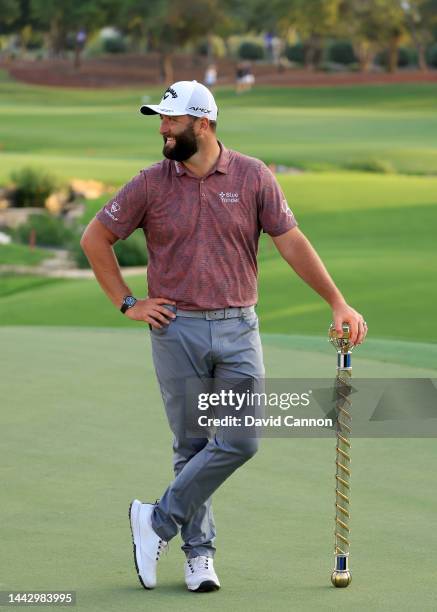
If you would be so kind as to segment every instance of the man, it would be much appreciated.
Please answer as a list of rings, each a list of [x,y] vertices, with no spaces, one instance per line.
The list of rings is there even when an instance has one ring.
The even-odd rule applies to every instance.
[[[101,286],[115,306],[130,319],[149,323],[154,363],[169,423],[174,435],[174,462],[175,478],[156,504],[145,504],[134,499],[129,510],[136,568],[141,583],[146,589],[155,587],[157,562],[168,541],[180,531],[184,543],[186,584],[190,591],[211,591],[221,587],[213,566],[215,529],[211,506],[211,495],[233,472],[257,451],[256,438],[232,439],[218,433],[210,437],[189,437],[184,434],[183,422],[186,406],[185,380],[191,379],[262,379],[264,372],[257,316],[254,309],[257,299],[257,247],[260,230],[269,233],[282,256],[297,273],[330,304],[337,330],[341,333],[342,322],[350,323],[352,343],[362,343],[366,333],[364,318],[347,304],[307,239],[299,229],[275,178],[262,162],[226,149],[216,138],[217,107],[210,90],[195,81],[180,81],[166,89],[160,104],[141,106],[144,115],[159,114],[161,122],[160,131],[164,141],[163,160],[141,171],[96,216],[85,230],[81,243]],[[144,230],[149,252],[149,263],[147,272],[149,298],[135,299],[122,277],[112,247],[118,239],[126,239],[137,227]]]

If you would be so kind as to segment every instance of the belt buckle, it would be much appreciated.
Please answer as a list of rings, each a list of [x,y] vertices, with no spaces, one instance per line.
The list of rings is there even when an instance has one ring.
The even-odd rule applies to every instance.
[[[206,320],[215,320],[224,319],[225,317],[225,309],[217,309],[219,310],[210,311],[206,311]]]

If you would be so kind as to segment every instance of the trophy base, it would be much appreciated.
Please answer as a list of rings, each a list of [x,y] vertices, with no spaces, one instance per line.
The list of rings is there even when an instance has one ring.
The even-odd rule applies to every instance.
[[[351,574],[349,570],[343,571],[334,570],[331,576],[331,581],[333,585],[337,588],[344,588],[348,586],[351,582],[352,578]]]

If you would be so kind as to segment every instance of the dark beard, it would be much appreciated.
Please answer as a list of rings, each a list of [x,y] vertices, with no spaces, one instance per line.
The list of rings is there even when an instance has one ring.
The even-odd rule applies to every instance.
[[[189,125],[184,132],[177,136],[174,136],[175,142],[174,147],[168,148],[165,143],[163,149],[163,154],[166,158],[180,162],[185,161],[194,155],[198,151],[198,147],[192,125]],[[166,140],[164,137],[164,143]]]

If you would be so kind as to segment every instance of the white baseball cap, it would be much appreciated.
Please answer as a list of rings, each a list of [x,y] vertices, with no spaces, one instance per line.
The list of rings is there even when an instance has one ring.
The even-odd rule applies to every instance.
[[[205,117],[213,121],[217,119],[218,110],[213,96],[209,89],[202,84],[195,81],[180,81],[175,83],[166,89],[159,105],[141,105],[140,112],[145,115],[159,114],[172,116],[189,115],[197,117]]]

